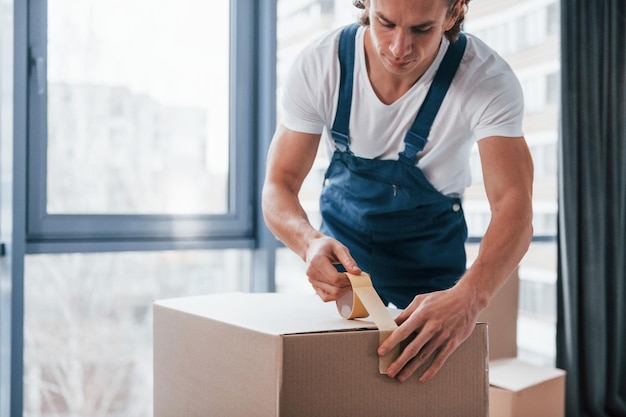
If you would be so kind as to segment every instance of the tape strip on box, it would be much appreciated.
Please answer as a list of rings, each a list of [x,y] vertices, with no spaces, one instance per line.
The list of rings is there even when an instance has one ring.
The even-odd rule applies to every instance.
[[[398,327],[389,311],[383,303],[373,286],[370,277],[367,273],[363,272],[359,275],[346,273],[352,285],[352,290],[341,298],[336,303],[339,314],[346,319],[350,319],[370,317],[374,322],[379,330],[379,335],[381,343]],[[379,358],[379,372],[386,375],[386,368],[400,355],[400,346],[398,345],[385,356]]]

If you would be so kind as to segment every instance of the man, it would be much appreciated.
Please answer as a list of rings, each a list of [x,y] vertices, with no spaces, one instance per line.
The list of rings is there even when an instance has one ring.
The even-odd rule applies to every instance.
[[[465,0],[366,0],[354,4],[364,9],[360,25],[334,31],[316,40],[299,55],[288,77],[282,102],[285,115],[273,138],[267,161],[267,174],[263,192],[263,207],[266,223],[273,233],[306,262],[308,279],[323,301],[335,301],[348,291],[350,284],[342,270],[352,273],[368,272],[383,301],[405,309],[397,319],[399,326],[377,349],[380,356],[415,332],[416,336],[387,369],[387,374],[403,382],[424,362],[433,361],[419,377],[423,383],[434,376],[452,352],[471,334],[480,311],[484,309],[527,251],[532,235],[532,160],[522,132],[523,99],[519,83],[506,63],[476,37],[459,33],[467,5]],[[460,199],[469,182],[469,157],[473,142],[477,141],[492,218],[475,261],[466,272],[464,245],[467,233]],[[329,148],[334,150],[320,200],[323,223],[319,231],[311,225],[298,199],[299,190],[314,161],[322,135]]]

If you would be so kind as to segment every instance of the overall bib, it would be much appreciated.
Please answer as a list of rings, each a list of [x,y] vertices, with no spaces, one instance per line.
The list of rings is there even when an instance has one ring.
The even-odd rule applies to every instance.
[[[321,231],[343,243],[347,247],[361,269],[370,274],[374,286],[384,302],[404,309],[417,294],[451,288],[466,270],[465,245],[467,230],[460,199],[444,195],[434,188],[416,165],[416,156],[425,146],[432,124],[465,51],[466,39],[462,33],[456,42],[450,44],[425,99],[412,126],[405,136],[405,147],[397,160],[380,160],[357,157],[350,151],[349,128],[354,66],[355,37],[359,24],[354,24],[345,28],[340,36],[339,53],[341,72],[338,107],[331,133],[336,147],[330,164],[326,172],[320,203],[322,219]]]

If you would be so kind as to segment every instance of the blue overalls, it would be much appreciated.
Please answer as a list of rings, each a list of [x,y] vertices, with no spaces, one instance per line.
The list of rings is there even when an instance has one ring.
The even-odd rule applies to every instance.
[[[466,267],[465,245],[467,230],[460,199],[444,195],[434,188],[416,165],[416,155],[424,148],[431,126],[465,51],[466,39],[462,33],[456,42],[450,44],[425,99],[412,126],[405,136],[405,148],[399,155],[399,160],[382,160],[357,157],[350,151],[349,128],[354,66],[355,37],[359,24],[345,27],[340,37],[339,52],[341,71],[338,107],[331,133],[336,146],[331,162],[327,170],[320,200],[322,219],[321,231],[337,239],[347,247],[361,269],[370,274],[375,288],[385,303],[392,303],[400,308],[405,308],[417,294],[450,288],[464,274]]]

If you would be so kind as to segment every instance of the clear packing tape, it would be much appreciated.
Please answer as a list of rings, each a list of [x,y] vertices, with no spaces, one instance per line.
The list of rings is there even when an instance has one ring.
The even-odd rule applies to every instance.
[[[367,273],[362,272],[360,275],[346,273],[352,285],[352,290],[336,301],[338,311],[343,318],[350,319],[370,317],[379,330],[380,343],[383,341],[398,327],[389,311],[380,298],[373,286],[370,277]],[[385,375],[387,367],[400,355],[400,346],[398,345],[384,356],[379,358],[379,372]]]

